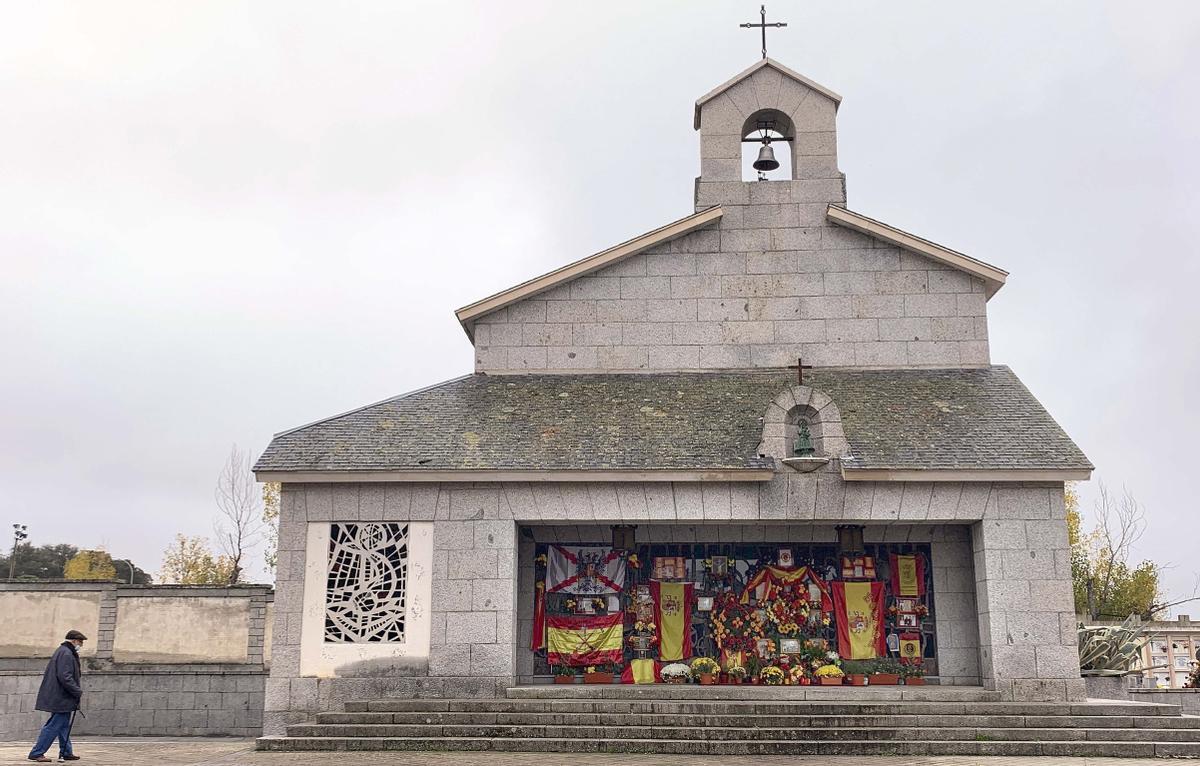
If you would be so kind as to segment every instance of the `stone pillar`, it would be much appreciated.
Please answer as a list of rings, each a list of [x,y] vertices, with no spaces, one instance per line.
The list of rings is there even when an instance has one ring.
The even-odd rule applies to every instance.
[[[248,605],[249,613],[248,625],[247,662],[256,665],[264,665],[264,653],[267,607],[269,596],[264,592],[257,592],[249,597]]]
[[[115,639],[117,611],[117,585],[109,585],[102,590],[99,611],[99,627],[97,636],[95,636],[96,650],[93,661],[100,666],[111,664],[113,660],[113,650]]]
[[[516,524],[510,520],[483,519],[465,520],[447,519],[434,522],[433,636],[431,644],[428,671],[431,681],[442,679],[441,695],[461,697],[501,695],[506,687],[515,684]]]
[[[1025,486],[1003,487],[991,493],[984,519],[972,526],[976,595],[979,617],[981,673],[985,687],[1001,692],[1002,698],[1021,701],[1042,700],[1075,700],[1087,697],[1079,671],[1072,584],[1062,484],[1049,487]]]

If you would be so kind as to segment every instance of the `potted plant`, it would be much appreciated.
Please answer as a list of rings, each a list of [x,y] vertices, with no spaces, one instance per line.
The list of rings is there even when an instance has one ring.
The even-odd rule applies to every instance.
[[[895,660],[890,658],[879,658],[873,665],[869,677],[869,683],[872,685],[898,685],[903,666]]]
[[[849,684],[855,686],[865,686],[869,684],[868,675],[870,674],[873,663],[865,661],[846,661],[843,666],[843,671]]]
[[[585,670],[584,677],[584,684],[611,684],[614,678],[613,667],[614,666],[607,664],[596,666],[588,666]]]
[[[708,657],[700,657],[695,659],[691,663],[691,674],[703,685],[711,685],[716,683],[717,677],[720,672],[720,667],[716,660]]]
[[[554,683],[559,684],[575,684],[576,674],[573,668],[565,665],[557,665],[552,668],[554,679]]]
[[[815,670],[814,676],[822,686],[833,686],[842,685],[844,680],[845,675],[842,669],[838,666],[834,664],[826,664]]]
[[[769,686],[775,686],[784,684],[785,676],[783,670],[776,666],[771,665],[761,669],[759,676],[762,683]]]
[[[680,663],[672,663],[663,667],[660,673],[661,677],[665,683],[680,684],[684,684],[691,675],[691,670],[686,664]]]
[[[761,683],[760,671],[761,667],[761,663],[756,654],[751,653],[747,660],[747,672],[753,686]]]
[[[923,659],[918,657],[910,658],[908,663],[902,666],[902,675],[905,685],[925,685],[926,683]]]
[[[747,675],[747,669],[740,665],[734,665],[725,670],[725,674],[726,680],[728,684],[735,685],[743,683]]]

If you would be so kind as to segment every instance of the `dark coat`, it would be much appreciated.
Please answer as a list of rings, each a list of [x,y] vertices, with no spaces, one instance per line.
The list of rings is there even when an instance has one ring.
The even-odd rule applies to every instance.
[[[35,709],[51,713],[70,712],[79,709],[82,695],[80,663],[75,645],[68,641],[60,645],[48,662],[36,700]]]

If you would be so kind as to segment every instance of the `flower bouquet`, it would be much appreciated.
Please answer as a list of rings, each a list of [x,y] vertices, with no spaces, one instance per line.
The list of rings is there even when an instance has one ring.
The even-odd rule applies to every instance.
[[[814,677],[819,680],[820,685],[842,685],[844,680],[845,675],[842,669],[838,666],[834,664],[827,664],[817,668],[814,672]]]
[[[691,675],[691,670],[686,664],[680,663],[672,663],[663,667],[660,673],[662,680],[667,683],[678,684],[685,683]]]
[[[785,679],[785,675],[782,669],[774,665],[765,667],[761,670],[759,675],[763,684],[770,686],[782,685]]]
[[[691,670],[692,676],[698,680],[702,685],[711,685],[716,683],[717,677],[720,671],[720,666],[715,659],[705,657],[695,658],[691,663]]]

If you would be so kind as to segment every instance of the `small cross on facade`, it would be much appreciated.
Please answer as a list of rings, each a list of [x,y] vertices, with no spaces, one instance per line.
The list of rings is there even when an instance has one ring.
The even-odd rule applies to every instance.
[[[787,23],[776,22],[772,23],[766,22],[765,4],[760,7],[760,15],[761,19],[760,23],[742,23],[739,27],[746,28],[761,28],[762,40],[762,58],[767,58],[766,28],[771,27],[781,28],[787,26]]]
[[[803,358],[798,358],[796,365],[789,365],[787,369],[793,369],[797,370],[798,376],[798,385],[804,385],[804,370],[808,369],[812,369],[812,365],[804,365],[802,359]]]

